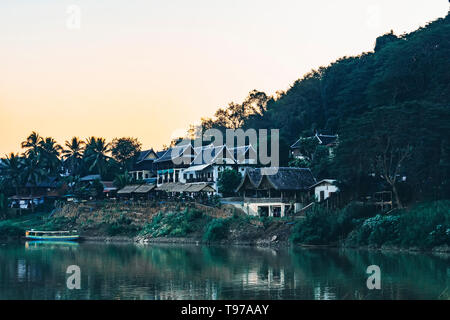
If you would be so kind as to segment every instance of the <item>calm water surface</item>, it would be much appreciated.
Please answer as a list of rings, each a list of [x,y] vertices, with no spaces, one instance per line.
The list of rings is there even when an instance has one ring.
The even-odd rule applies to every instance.
[[[142,246],[131,244],[116,245],[102,244],[51,244],[29,243],[25,244],[0,244],[0,299],[449,299],[450,261],[449,256],[437,256],[420,254],[386,253],[351,250],[316,249],[312,250],[294,248],[277,250],[247,247],[225,247],[152,245]],[[370,265],[378,265],[381,269],[381,290],[368,290],[366,286],[366,268]],[[78,265],[81,270],[81,290],[69,290],[66,285],[67,277],[66,270],[69,265]]]

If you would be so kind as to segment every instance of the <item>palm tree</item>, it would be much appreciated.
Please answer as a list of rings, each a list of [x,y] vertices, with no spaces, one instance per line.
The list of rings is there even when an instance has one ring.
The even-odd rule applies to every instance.
[[[102,176],[106,175],[105,174],[106,161],[110,158],[107,154],[110,150],[110,144],[103,138],[90,137],[86,142],[85,153],[84,152],[85,161],[90,164],[89,169],[92,172],[96,167],[98,173]]]
[[[73,175],[65,177],[63,181],[66,183],[69,189],[70,194],[75,194],[75,191],[79,185],[80,181],[80,176],[78,175]]]
[[[5,159],[1,162],[2,168],[2,173],[7,181],[11,184],[11,186],[15,189],[16,197],[19,198],[19,190],[23,183],[22,175],[23,165],[23,159],[16,154],[10,152],[10,155],[7,155]],[[21,209],[19,204],[19,212],[21,215]]]
[[[21,172],[21,176],[23,177],[23,181],[25,181],[30,188],[30,192],[32,212],[34,212],[34,201],[33,197],[34,189],[46,176],[47,171],[43,168],[41,159],[41,154],[38,153],[37,156],[33,156],[24,158],[23,165]]]
[[[47,170],[48,173],[57,173],[60,169],[60,165],[61,165],[59,157],[62,150],[62,148],[54,139],[50,137],[46,137],[45,139],[41,139],[38,144],[39,148],[39,151],[41,155],[41,159],[43,163],[42,167]]]
[[[130,184],[131,184],[135,181],[132,176],[127,172],[129,171],[125,171],[125,173],[116,175],[116,176],[113,183],[116,188],[121,189]]]
[[[21,147],[27,149],[25,152],[25,155],[28,156],[39,153],[40,146],[39,145],[42,140],[42,138],[39,134],[34,131],[27,137],[27,139],[21,143]]]
[[[69,163],[71,174],[77,174],[78,172],[80,161],[81,160],[83,156],[84,146],[85,143],[77,138],[78,137],[74,137],[69,141],[64,142],[67,149],[66,149],[62,151],[63,155],[63,158],[67,160]]]

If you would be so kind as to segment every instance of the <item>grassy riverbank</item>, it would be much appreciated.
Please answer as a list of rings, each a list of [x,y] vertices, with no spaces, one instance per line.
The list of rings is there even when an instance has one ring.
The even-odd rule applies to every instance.
[[[343,209],[331,213],[321,208],[308,214],[304,220],[295,226],[291,238],[294,243],[300,243],[316,245],[334,245],[354,247],[367,246],[373,248],[409,248],[424,250],[441,247],[445,250],[445,246],[450,246],[450,200],[417,204],[411,208],[393,211],[389,214],[379,214],[374,208],[351,204]]]
[[[123,206],[111,204],[94,207],[70,205],[65,207],[51,218],[45,213],[30,214],[12,219],[0,221],[0,238],[18,239],[23,236],[26,229],[32,228],[46,230],[69,229],[77,229],[86,239],[149,242],[177,242],[264,245],[326,245],[335,246],[429,250],[438,248],[447,252],[450,245],[450,200],[418,204],[413,208],[393,211],[389,214],[380,214],[373,208],[351,203],[341,210],[329,211],[319,207],[308,213],[303,219],[281,218],[265,218],[251,217],[240,214],[189,205],[174,204],[138,206]]]

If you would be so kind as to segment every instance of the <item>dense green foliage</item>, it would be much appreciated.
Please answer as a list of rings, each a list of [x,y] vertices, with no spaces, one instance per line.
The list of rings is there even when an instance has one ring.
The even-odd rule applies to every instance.
[[[194,232],[201,232],[211,218],[203,215],[202,212],[194,209],[187,209],[183,212],[159,213],[148,223],[144,227],[140,233],[143,235],[147,235],[151,237],[162,237],[166,236],[177,237],[183,237]]]
[[[383,245],[391,245],[403,247],[412,247],[429,248],[442,245],[450,245],[450,201],[438,201],[419,205],[409,210],[403,209],[389,215],[376,214],[374,208],[351,204],[341,210],[332,212],[322,209],[309,213],[304,220],[295,225],[291,239],[295,243],[322,245],[333,244],[339,241],[344,242],[348,245],[367,245],[379,247]]]
[[[25,229],[21,227],[15,225],[9,224],[3,224],[1,225],[0,226],[0,238],[18,238],[23,237],[23,236],[25,233]]]
[[[140,148],[140,143],[135,138],[114,138],[111,144],[106,142],[104,138],[91,137],[82,142],[77,136],[65,142],[65,150],[52,137],[41,137],[37,132],[32,132],[21,145],[24,151],[21,155],[12,153],[0,160],[0,194],[7,196],[23,194],[27,191],[31,196],[40,183],[49,181],[56,178],[60,186],[65,185],[69,193],[81,198],[103,198],[103,186],[98,180],[89,185],[80,182],[80,177],[90,174],[99,174],[101,179],[109,181],[115,180],[119,186],[132,181],[127,172],[127,168],[131,166],[131,160],[135,158]],[[0,217],[4,210],[0,201]],[[67,175],[62,177],[63,172]]]
[[[373,245],[377,246],[386,245],[394,245],[408,247],[414,246],[424,248],[428,248],[441,245],[450,245],[450,201],[436,201],[438,202],[426,203],[417,206],[408,211],[399,212],[397,215],[388,215],[386,216],[378,215],[364,221],[360,228],[354,232],[348,240],[348,243],[359,245]]]
[[[0,192],[0,218],[5,217],[7,213],[8,203],[6,195],[4,193]]]
[[[235,190],[238,186],[241,181],[242,177],[240,173],[238,171],[230,169],[225,169],[225,170],[219,173],[219,177],[217,181],[218,188],[219,192],[223,194],[225,196],[232,196],[235,192]]]
[[[112,142],[111,153],[114,159],[119,162],[122,166],[128,170],[130,170],[132,165],[132,161],[138,154],[141,149],[141,144],[136,138],[126,137],[121,138],[115,138]]]
[[[207,225],[206,230],[203,236],[203,240],[209,242],[215,241],[219,241],[225,239],[227,236],[229,228],[229,220],[227,219],[214,219]]]
[[[361,225],[365,218],[375,215],[376,209],[372,206],[367,206],[351,203],[340,210],[330,211],[319,206],[308,212],[304,220],[297,223],[292,231],[291,240],[295,243],[318,245],[326,245],[331,244],[346,238],[349,233],[360,225]]]
[[[231,103],[229,110],[219,109],[215,119],[203,119],[203,127],[234,128],[238,123],[241,128],[270,128],[280,129],[280,158],[282,166],[289,163],[289,147],[300,137],[310,137],[317,131],[327,134],[339,134],[339,140],[333,161],[320,155],[311,163],[292,161],[290,165],[310,166],[318,179],[334,177],[341,181],[341,191],[353,199],[369,195],[374,191],[391,190],[400,206],[407,204],[412,200],[441,199],[450,197],[450,85],[450,14],[413,32],[399,36],[390,33],[377,38],[374,51],[340,59],[328,66],[314,70],[295,82],[287,91],[270,98],[254,90],[242,104]],[[312,156],[316,153],[316,148],[304,151]],[[259,108],[253,109],[247,101],[253,101]],[[233,121],[226,121],[227,117]]]
[[[0,239],[7,238],[20,238],[24,236],[25,230],[34,228],[38,229],[42,229],[44,224],[49,224],[52,219],[45,218],[49,214],[43,213],[38,211],[38,212],[18,217],[11,218],[7,220],[0,220]]]
[[[121,214],[119,218],[116,220],[110,222],[112,223],[108,223],[106,227],[106,233],[111,236],[125,235],[129,236],[135,234],[139,231],[137,227],[133,225],[132,226],[132,221],[130,218],[123,214]]]

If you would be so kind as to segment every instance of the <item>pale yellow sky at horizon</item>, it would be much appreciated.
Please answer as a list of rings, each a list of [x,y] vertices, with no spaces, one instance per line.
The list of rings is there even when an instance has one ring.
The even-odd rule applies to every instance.
[[[329,0],[311,1],[268,0],[224,1],[202,0],[135,1],[113,0],[63,0],[21,1],[5,0],[0,3],[0,157],[9,152],[21,152],[20,144],[33,129],[43,136],[53,136],[61,145],[72,137],[102,136],[109,140],[115,137],[130,136],[139,138],[144,149],[152,147],[159,150],[163,144],[169,144],[173,132],[185,131],[190,124],[198,123],[201,117],[211,117],[217,108],[226,106],[230,101],[241,102],[250,90],[257,89],[273,95],[277,90],[285,90],[296,80],[312,69],[324,66],[343,56],[355,55],[372,50],[376,37],[391,30],[398,34],[411,31],[448,13],[448,0],[418,1],[365,1],[349,0],[338,2]],[[71,4],[80,9],[79,21],[73,11],[67,11]]]

